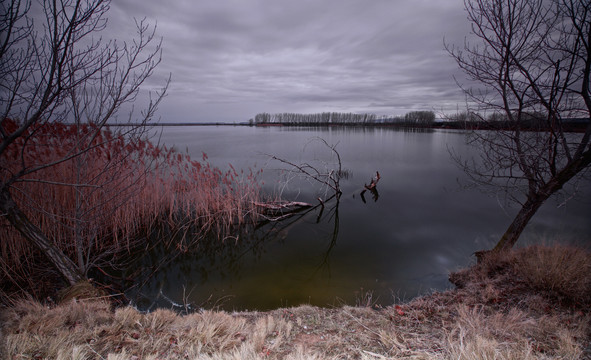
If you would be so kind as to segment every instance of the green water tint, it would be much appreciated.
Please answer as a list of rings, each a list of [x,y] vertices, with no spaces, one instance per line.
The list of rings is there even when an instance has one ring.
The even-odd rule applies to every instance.
[[[258,229],[248,228],[224,241],[209,238],[200,240],[198,248],[173,258],[167,249],[157,248],[147,252],[125,273],[134,280],[126,295],[141,309],[174,308],[182,312],[189,303],[192,309],[217,307],[227,310],[263,310],[302,304],[325,306],[366,303],[369,297],[375,304],[388,305],[399,299],[406,299],[434,290],[441,290],[451,286],[447,279],[449,272],[472,263],[474,251],[492,247],[506,228],[517,208],[506,206],[500,198],[481,193],[478,188],[461,188],[468,180],[450,159],[448,148],[469,156],[471,150],[464,145],[465,134],[453,131],[405,132],[382,129],[365,130],[253,128],[203,127],[164,128],[163,141],[180,149],[187,148],[197,159],[202,151],[207,153],[212,164],[218,166],[231,163],[236,169],[263,168],[264,192],[281,192],[282,198],[318,204],[317,197],[327,198],[331,194],[314,183],[294,176],[288,169],[270,161],[266,153],[296,162],[311,161],[329,165],[332,160],[321,147],[310,146],[310,139],[320,136],[330,144],[336,144],[347,174],[340,183],[343,192],[337,207],[335,199],[311,211]],[[588,181],[579,184],[579,198],[557,208],[562,199],[549,200],[527,227],[519,243],[524,244],[542,241],[590,242],[591,226],[587,218],[591,210],[591,187]],[[375,199],[368,191],[362,199],[361,191],[377,171],[382,175],[377,187],[379,196]],[[154,268],[152,276],[140,276],[134,270]]]

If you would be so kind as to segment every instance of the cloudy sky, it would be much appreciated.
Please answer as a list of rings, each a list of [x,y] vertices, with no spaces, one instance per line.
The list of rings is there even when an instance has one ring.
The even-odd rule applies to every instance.
[[[401,114],[415,110],[453,111],[465,101],[453,78],[458,75],[457,66],[444,49],[444,41],[461,45],[469,29],[461,0],[187,0],[116,0],[111,3],[108,32],[128,34],[132,31],[133,18],[145,19],[157,25],[157,34],[163,38],[163,60],[151,82],[161,82],[170,72],[172,80],[168,95],[158,112],[162,122],[204,122],[208,121],[239,122],[246,121],[260,112],[288,112],[309,113],[326,111],[386,114]]]

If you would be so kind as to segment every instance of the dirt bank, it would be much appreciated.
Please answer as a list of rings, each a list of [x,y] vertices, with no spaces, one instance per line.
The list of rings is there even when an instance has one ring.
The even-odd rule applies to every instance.
[[[458,289],[437,293],[385,308],[367,307],[320,308],[309,306],[280,309],[268,312],[248,312],[234,313],[207,311],[181,316],[166,309],[143,315],[131,307],[113,309],[111,304],[99,299],[70,299],[59,305],[50,307],[34,301],[20,301],[1,311],[0,355],[4,359],[312,359],[576,359],[591,358],[591,257],[588,251],[576,248],[557,247],[531,247],[500,256],[490,257],[480,264],[450,275]]]

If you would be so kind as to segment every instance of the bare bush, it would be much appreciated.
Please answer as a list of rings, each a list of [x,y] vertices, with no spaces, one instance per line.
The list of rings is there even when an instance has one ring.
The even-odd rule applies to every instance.
[[[84,278],[85,267],[80,264],[89,260],[78,254],[74,257],[67,256],[59,247],[59,241],[51,238],[40,229],[43,225],[30,220],[14,197],[30,200],[17,184],[36,181],[46,187],[72,187],[91,190],[96,189],[96,185],[82,182],[63,182],[52,178],[38,179],[37,175],[68,162],[72,168],[68,170],[84,177],[85,154],[93,150],[104,126],[108,123],[125,123],[139,129],[154,118],[157,109],[166,92],[170,79],[164,80],[162,86],[146,93],[146,107],[139,113],[134,111],[132,104],[138,99],[141,87],[153,74],[161,59],[161,44],[155,36],[155,28],[144,21],[137,21],[135,38],[120,42],[103,38],[100,33],[107,25],[108,0],[77,0],[49,1],[11,0],[0,4],[0,21],[2,32],[2,44],[0,48],[0,155],[2,159],[0,166],[0,213],[4,221],[19,231],[23,238],[43,256],[71,286]],[[54,146],[62,133],[48,140],[42,137],[63,123],[75,124],[68,130],[75,130],[65,145],[68,150],[55,157],[46,154],[60,149],[43,146],[53,141]],[[37,207],[34,202],[29,202],[30,207],[47,215],[68,222],[80,214],[59,214]],[[101,239],[85,239],[99,244]],[[126,114],[123,121],[117,118],[122,113]],[[12,159],[10,169],[4,164]],[[37,159],[28,154],[42,155]],[[4,123],[13,120],[12,126]],[[23,261],[34,261],[29,257]]]

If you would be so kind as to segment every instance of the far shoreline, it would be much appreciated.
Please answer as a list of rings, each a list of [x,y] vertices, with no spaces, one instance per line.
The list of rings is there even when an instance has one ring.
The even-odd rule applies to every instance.
[[[108,127],[138,127],[142,126],[157,127],[174,127],[187,126],[191,127],[198,126],[252,127],[268,128],[266,127],[315,128],[356,128],[397,129],[422,129],[427,130],[431,129],[460,130],[510,130],[514,127],[502,123],[498,123],[451,121],[438,121],[431,124],[384,123],[362,123],[358,124],[344,123],[253,123],[243,122],[237,123],[215,122],[194,122],[180,123],[176,122],[164,123],[126,123],[104,124]],[[589,121],[565,121],[563,124],[563,131],[574,133],[585,133]],[[549,131],[549,129],[534,127],[523,126],[520,130],[531,131]]]

